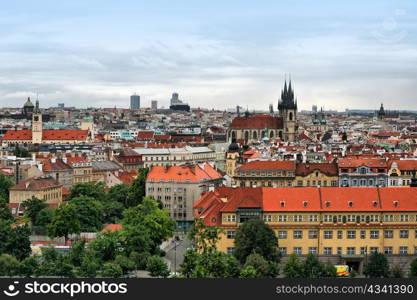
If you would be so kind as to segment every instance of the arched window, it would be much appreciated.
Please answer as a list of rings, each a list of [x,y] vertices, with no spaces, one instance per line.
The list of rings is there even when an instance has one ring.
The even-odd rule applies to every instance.
[[[257,132],[255,131],[253,131],[253,139],[256,140],[257,138]]]
[[[292,121],[293,119],[293,114],[291,111],[289,114],[289,120]]]
[[[272,131],[270,131],[270,137],[271,139],[274,138],[274,132]]]
[[[282,131],[279,131],[279,138],[282,139],[283,138]]]
[[[249,132],[247,131],[245,131],[245,143],[247,143],[249,138]]]

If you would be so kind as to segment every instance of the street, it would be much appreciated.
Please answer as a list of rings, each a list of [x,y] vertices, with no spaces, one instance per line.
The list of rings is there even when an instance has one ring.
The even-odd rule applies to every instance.
[[[183,239],[176,242],[176,248],[173,241],[172,243],[172,247],[171,245],[166,252],[165,260],[166,259],[169,263],[171,273],[172,272],[179,272],[181,263],[183,262],[183,256],[187,248],[191,248],[191,241],[186,237],[183,238]]]

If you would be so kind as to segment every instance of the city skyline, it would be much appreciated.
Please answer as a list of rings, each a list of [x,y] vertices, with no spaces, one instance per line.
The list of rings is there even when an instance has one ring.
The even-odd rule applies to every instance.
[[[322,1],[313,4],[306,1],[294,4],[263,1],[261,5],[241,1],[198,3],[157,1],[150,3],[125,2],[121,5],[98,1],[62,3],[57,4],[51,1],[5,4],[1,13],[0,88],[1,106],[20,107],[27,97],[35,98],[37,93],[44,107],[54,106],[61,101],[67,106],[129,107],[129,97],[135,90],[140,96],[144,107],[150,107],[151,100],[158,100],[158,105],[168,107],[171,93],[176,92],[192,107],[227,109],[240,105],[251,110],[267,110],[270,103],[276,107],[284,79],[291,76],[300,110],[310,110],[313,104],[329,109],[342,111],[347,108],[364,109],[377,109],[382,101],[387,109],[413,109],[417,88],[415,83],[416,71],[411,67],[417,63],[416,26],[412,18],[417,8],[412,1],[403,1],[391,4],[386,1],[376,1],[346,5]]]

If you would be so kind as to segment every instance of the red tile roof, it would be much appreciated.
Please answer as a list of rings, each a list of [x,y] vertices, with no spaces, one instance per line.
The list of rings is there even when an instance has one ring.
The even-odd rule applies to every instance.
[[[312,187],[294,188],[233,188],[221,187],[203,195],[194,205],[196,217],[203,218],[206,225],[220,225],[221,212],[235,212],[240,208],[259,208],[265,212],[306,212],[308,211],[315,212],[395,212],[407,211],[417,212],[417,188],[404,187],[390,188],[347,188],[339,187],[317,188]]]
[[[76,140],[85,141],[88,136],[88,130],[43,130],[42,139],[45,140]],[[9,130],[4,134],[3,140],[32,140],[32,130]]]
[[[260,114],[256,114],[248,117],[238,117],[234,118],[230,126],[231,129],[266,129],[264,128],[273,129],[283,129],[283,121],[281,117],[275,117],[270,115]]]
[[[154,132],[152,131],[139,131],[137,136],[138,140],[148,140],[153,139],[154,135]]]
[[[295,170],[295,161],[253,161],[245,164],[236,169],[236,171],[249,170]]]
[[[117,230],[122,230],[123,227],[122,224],[107,224],[109,225],[105,225],[101,231],[102,232],[106,232],[110,231],[111,232],[115,232]]]
[[[62,159],[56,159],[55,162],[51,162],[53,161],[49,159],[50,160],[44,160],[43,163],[44,164],[43,169],[45,171],[61,171],[70,170],[72,169],[68,164],[64,163]]]
[[[157,182],[161,181],[168,182],[172,180],[175,182],[202,182],[200,181],[219,179],[223,176],[208,163],[189,166],[171,166],[167,167],[159,166],[153,166],[150,170],[146,180],[148,182]]]
[[[42,190],[50,188],[57,188],[62,187],[62,184],[61,184],[51,177],[34,177],[21,181],[17,184],[9,189],[10,190],[30,191],[35,190]]]
[[[377,158],[369,158],[369,159],[362,156],[362,158],[342,158],[338,160],[339,167],[352,167],[356,168],[361,166],[365,166],[373,168],[377,167],[378,168],[386,168],[388,167],[388,163],[385,159]]]
[[[398,169],[400,170],[404,170],[411,171],[416,170],[417,172],[417,160],[392,160],[394,161],[390,161],[390,166],[392,169],[392,165],[394,162],[397,163]]]
[[[297,164],[296,171],[296,175],[299,176],[305,176],[310,174],[316,171],[318,171],[328,176],[338,176],[338,165],[335,163],[299,163],[301,164]]]

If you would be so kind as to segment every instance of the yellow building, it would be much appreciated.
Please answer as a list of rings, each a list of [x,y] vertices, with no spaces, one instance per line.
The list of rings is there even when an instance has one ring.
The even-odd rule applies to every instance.
[[[234,173],[233,179],[236,185],[242,187],[292,187],[295,177],[295,161],[251,161],[237,168]]]
[[[224,230],[218,245],[218,249],[225,252],[232,252],[234,247],[234,238],[238,227],[245,221],[252,218],[262,218],[274,231],[278,239],[278,247],[284,257],[291,254],[306,255],[310,253],[318,255],[320,259],[334,263],[348,264],[360,272],[369,254],[376,251],[386,254],[390,263],[405,266],[417,255],[417,194],[415,188],[342,188],[338,187],[318,188],[308,187],[298,188],[228,188],[223,187],[204,195],[194,204],[196,217],[202,218],[207,226],[218,226]]]
[[[295,181],[293,186],[302,187],[307,187],[311,186],[314,187],[318,186],[325,187],[335,187],[339,186],[338,167],[336,163],[299,163],[296,167],[295,176],[296,174]]]

